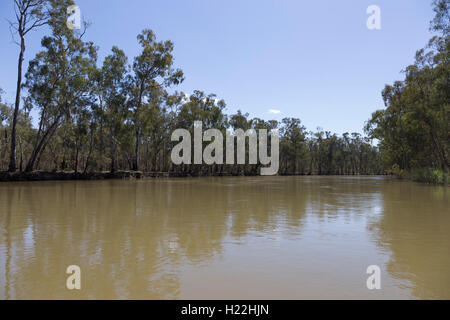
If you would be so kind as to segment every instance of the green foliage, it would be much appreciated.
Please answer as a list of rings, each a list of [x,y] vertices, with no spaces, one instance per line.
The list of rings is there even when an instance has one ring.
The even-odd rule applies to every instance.
[[[433,168],[424,168],[420,169],[417,169],[412,172],[412,180],[414,181],[427,183],[438,184],[449,184],[450,182],[450,177],[449,173],[446,173],[441,170]]]
[[[300,119],[287,118],[283,120],[281,130],[281,172],[284,174],[305,174],[334,175],[383,174],[384,170],[380,160],[380,155],[377,147],[373,146],[368,138],[363,138],[359,133],[345,133],[341,138],[337,135],[319,128],[316,132],[307,132],[305,127],[301,125]]]
[[[24,164],[26,154],[30,152],[32,146],[30,142],[34,135],[34,131],[32,127],[31,119],[28,108],[24,108],[23,110],[19,110],[16,120],[16,134],[18,150],[19,169],[22,169]],[[0,88],[0,168],[6,168],[8,165],[8,148],[10,145],[10,137],[12,129],[13,116],[14,112],[14,107],[5,103],[2,103],[2,99],[1,95],[3,91]]]
[[[25,87],[27,88],[29,95],[28,99],[30,104],[39,109],[40,117],[40,122],[33,149],[27,164],[26,171],[32,171],[43,149],[45,149],[51,138],[63,122],[66,130],[72,131],[72,142],[78,156],[78,147],[86,132],[87,123],[90,119],[90,112],[88,108],[93,102],[92,92],[93,76],[96,66],[96,47],[90,42],[85,42],[71,30],[65,26],[66,8],[74,2],[70,0],[52,0],[49,24],[52,30],[52,35],[43,37],[41,44],[43,48],[30,63],[26,77]]]
[[[387,109],[376,111],[366,125],[366,131],[370,137],[380,140],[380,148],[385,166],[393,168],[392,172],[397,175],[404,176],[404,172],[420,172],[419,177],[422,173],[421,169],[432,168],[445,172],[449,172],[450,122],[450,70],[449,1],[445,0],[435,1],[436,18],[432,21],[431,29],[439,33],[432,38],[426,48],[419,50],[416,54],[415,64],[408,66],[405,70],[405,79],[386,86],[382,94]]]
[[[133,169],[139,171],[139,149],[143,135],[151,123],[151,112],[148,112],[153,106],[161,104],[167,96],[166,87],[179,84],[184,80],[183,73],[180,69],[172,69],[173,61],[173,44],[171,41],[157,42],[153,30],[145,29],[137,37],[138,41],[142,48],[141,54],[135,58],[132,67],[134,74],[130,76],[130,93],[131,97],[130,104],[130,108],[132,115],[131,119],[134,125],[135,133],[135,151]]]
[[[18,128],[20,167],[26,162],[26,171],[38,170],[103,171],[137,170],[152,171],[173,171],[196,175],[228,174],[239,175],[257,175],[260,165],[215,165],[211,166],[193,165],[174,166],[170,160],[170,154],[175,143],[171,141],[171,133],[178,128],[185,128],[192,131],[195,121],[202,121],[204,130],[212,128],[220,129],[223,134],[229,129],[255,129],[280,130],[281,145],[280,174],[382,174],[383,170],[378,149],[370,144],[370,140],[356,133],[341,136],[320,130],[309,133],[298,118],[285,118],[281,122],[249,117],[248,113],[240,111],[230,115],[225,114],[226,103],[215,95],[196,90],[189,96],[181,92],[171,92],[171,88],[184,80],[183,71],[174,68],[173,45],[172,41],[157,41],[154,32],[146,28],[136,38],[142,49],[130,64],[124,51],[114,46],[101,65],[97,67],[97,49],[94,44],[83,40],[84,31],[73,31],[66,27],[66,8],[72,4],[73,0],[48,0],[47,4],[49,9],[47,20],[51,33],[42,38],[42,50],[30,61],[26,75],[24,105],[19,115]],[[0,103],[0,155],[5,161],[0,162],[0,170],[6,167],[8,136],[10,131],[12,110],[9,106]],[[38,128],[32,128],[29,112],[33,108],[39,115]]]

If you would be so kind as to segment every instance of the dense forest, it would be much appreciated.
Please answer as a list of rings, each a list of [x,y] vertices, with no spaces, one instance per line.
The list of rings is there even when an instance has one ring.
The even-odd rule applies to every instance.
[[[450,0],[434,1],[435,17],[431,23],[431,31],[435,33],[425,48],[417,51],[414,64],[404,69],[405,79],[386,86],[382,93],[386,108],[375,112],[366,125],[366,131],[371,138],[379,139],[383,162],[391,172],[401,177],[409,176],[416,180],[444,183],[449,181],[449,171],[450,161],[449,157],[450,137],[450,47]]]
[[[347,133],[340,136],[319,128],[315,131],[308,131],[297,118],[286,118],[281,121],[250,118],[249,114],[241,111],[231,114],[225,114],[226,102],[199,89],[188,95],[175,89],[185,78],[183,71],[174,65],[173,49],[175,45],[170,41],[158,41],[154,33],[148,28],[136,37],[142,49],[138,56],[130,60],[124,51],[115,46],[102,62],[97,59],[98,47],[82,38],[89,29],[87,25],[81,30],[71,30],[66,26],[67,8],[73,4],[73,0],[14,0],[17,21],[10,22],[16,37],[19,50],[16,102],[12,105],[0,100],[0,170],[12,172],[53,171],[69,171],[80,173],[129,170],[147,172],[171,172],[195,175],[258,175],[259,165],[173,165],[169,154],[176,143],[171,141],[171,133],[178,128],[193,130],[194,121],[202,121],[204,130],[215,128],[224,132],[229,129],[278,129],[280,133],[280,174],[325,175],[344,175],[397,173],[408,172],[417,168],[433,168],[445,175],[449,168],[448,152],[449,144],[448,116],[449,108],[449,0],[435,1],[436,18],[432,21],[432,29],[438,33],[426,48],[417,53],[416,64],[405,69],[406,79],[386,87],[383,93],[386,109],[375,112],[366,125],[367,136],[357,133]],[[42,27],[49,32],[41,41],[42,49],[29,63],[22,79],[26,39],[29,31]],[[34,126],[30,114],[33,109],[39,116]],[[379,146],[372,145],[375,138]]]

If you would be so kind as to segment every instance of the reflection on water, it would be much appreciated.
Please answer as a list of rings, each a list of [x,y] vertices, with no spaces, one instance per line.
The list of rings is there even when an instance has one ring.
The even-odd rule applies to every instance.
[[[420,298],[450,299],[450,215],[448,189],[444,187],[433,187],[427,185],[397,182],[382,184],[383,204],[383,214],[379,220],[374,223],[373,228],[374,237],[377,241],[377,245],[391,252],[391,257],[386,266],[387,272],[396,278],[408,281],[413,295]]]
[[[256,177],[252,178],[222,178],[121,181],[12,183],[0,184],[0,299],[7,299],[227,299],[249,299],[360,298],[365,299],[394,298],[431,298],[450,299],[450,213],[448,209],[448,188],[429,186],[374,177]],[[82,291],[70,291],[65,288],[67,265],[80,265],[82,272]],[[382,290],[369,291],[366,287],[368,265],[379,265],[382,270]]]

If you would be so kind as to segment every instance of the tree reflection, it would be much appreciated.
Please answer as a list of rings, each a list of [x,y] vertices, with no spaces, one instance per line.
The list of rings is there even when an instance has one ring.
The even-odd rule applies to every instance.
[[[0,206],[2,218],[2,237],[6,240],[0,252],[0,266],[6,279],[2,280],[0,298],[65,299],[95,298],[108,299],[176,299],[180,293],[180,275],[186,266],[199,266],[207,264],[221,256],[226,243],[233,240],[244,241],[249,232],[267,233],[278,228],[299,230],[302,224],[308,193],[295,179],[285,180],[275,177],[268,183],[261,183],[263,178],[258,177],[253,179],[244,178],[125,181],[57,182],[22,184],[4,184],[0,193]],[[65,288],[66,267],[73,264],[80,265],[82,272],[82,291],[72,292]]]
[[[448,189],[447,187],[432,186],[405,182],[393,181],[383,184],[382,194],[383,204],[383,213],[380,217],[370,228],[379,246],[388,250],[392,254],[386,267],[388,272],[395,278],[405,280],[415,297],[423,299],[450,299],[450,275],[449,271],[450,259],[450,219]]]

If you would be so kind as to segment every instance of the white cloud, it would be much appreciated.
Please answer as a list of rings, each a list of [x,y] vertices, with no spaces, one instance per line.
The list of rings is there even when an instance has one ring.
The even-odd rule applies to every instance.
[[[272,114],[279,114],[282,112],[280,110],[274,109],[269,109],[269,111],[268,112]]]

